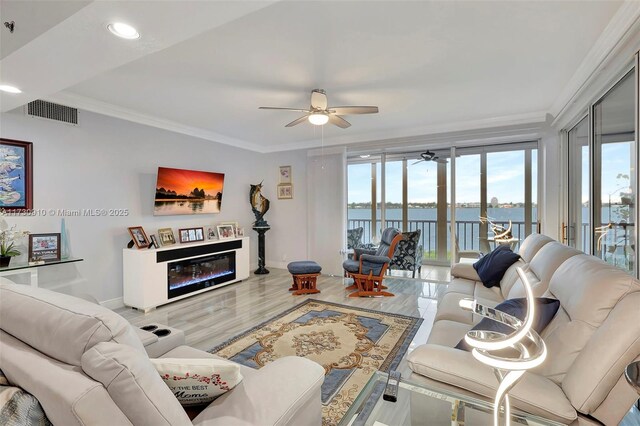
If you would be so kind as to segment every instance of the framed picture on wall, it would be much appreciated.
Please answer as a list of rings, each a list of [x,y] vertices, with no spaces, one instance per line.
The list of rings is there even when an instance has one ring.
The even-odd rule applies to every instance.
[[[32,168],[32,143],[28,142],[1,138],[0,143],[0,209],[9,210],[29,210],[33,209],[32,180],[33,171]]]
[[[60,261],[60,243],[61,233],[47,233],[45,234],[29,234],[29,261],[35,261],[42,260],[46,262],[49,261]]]
[[[292,184],[279,184],[277,190],[278,199],[292,199],[293,197],[293,189]]]
[[[290,184],[292,181],[291,170],[291,166],[280,166],[280,176],[279,183],[282,184]]]

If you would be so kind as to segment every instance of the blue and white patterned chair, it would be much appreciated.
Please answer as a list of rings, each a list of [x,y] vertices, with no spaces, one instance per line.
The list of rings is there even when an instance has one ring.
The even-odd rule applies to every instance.
[[[422,244],[420,244],[421,238],[421,230],[419,230],[402,233],[403,239],[399,241],[396,250],[389,267],[389,270],[399,270],[412,271],[412,277],[415,278],[415,271],[417,270],[421,272],[422,261],[424,252]]]

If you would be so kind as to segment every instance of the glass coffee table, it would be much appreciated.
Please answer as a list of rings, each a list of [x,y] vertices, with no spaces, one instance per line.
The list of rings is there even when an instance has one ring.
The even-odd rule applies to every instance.
[[[424,385],[413,383],[402,377],[400,382],[396,403],[383,400],[382,396],[387,380],[388,374],[378,371],[370,379],[340,422],[338,426],[415,426],[419,425],[440,426],[484,426],[493,424],[493,407],[491,403],[483,400],[448,391],[430,389]],[[520,413],[512,413],[512,424],[543,426],[560,426],[560,424],[532,415]]]

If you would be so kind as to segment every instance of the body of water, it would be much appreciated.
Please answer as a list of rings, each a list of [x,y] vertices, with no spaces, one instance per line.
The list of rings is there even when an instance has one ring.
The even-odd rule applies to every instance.
[[[198,214],[220,213],[220,201],[216,199],[210,200],[190,201],[186,200],[166,201],[155,201],[154,215],[175,215]]]
[[[479,222],[480,208],[456,208],[457,234],[460,250],[480,250],[487,251],[487,246],[481,240]],[[408,210],[409,230],[420,229],[423,246],[426,252],[433,252],[428,257],[434,258],[437,245],[437,208],[414,208]],[[537,214],[537,208],[533,208],[532,215],[532,226],[530,230],[526,230],[524,224],[524,208],[519,206],[514,208],[489,208],[487,214],[499,224],[506,224],[510,219],[513,223],[512,232],[515,238],[522,240],[530,233],[536,230]],[[348,209],[348,221],[356,221],[349,224],[349,228],[360,226],[365,227],[363,239],[365,243],[370,242],[371,230],[371,211],[367,209]],[[380,209],[377,213],[377,228],[390,226],[401,228],[402,209],[386,209],[386,226],[382,226],[380,222]],[[609,217],[609,207],[602,207],[602,223],[608,223]],[[620,218],[617,212],[617,206],[612,206],[611,213],[613,222],[619,222]],[[584,219],[588,218],[588,208],[584,207],[582,213]],[[447,234],[447,246],[450,251],[450,239]],[[587,229],[583,226],[579,232],[588,233]],[[450,212],[448,208],[447,213],[447,220],[450,220]],[[586,233],[582,239],[584,242],[588,241]]]

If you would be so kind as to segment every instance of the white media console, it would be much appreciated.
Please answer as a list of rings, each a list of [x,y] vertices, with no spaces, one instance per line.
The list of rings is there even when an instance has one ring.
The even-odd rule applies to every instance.
[[[175,245],[154,249],[123,249],[123,300],[125,305],[139,309],[146,312],[155,307],[246,279],[250,274],[250,256],[249,237]]]

